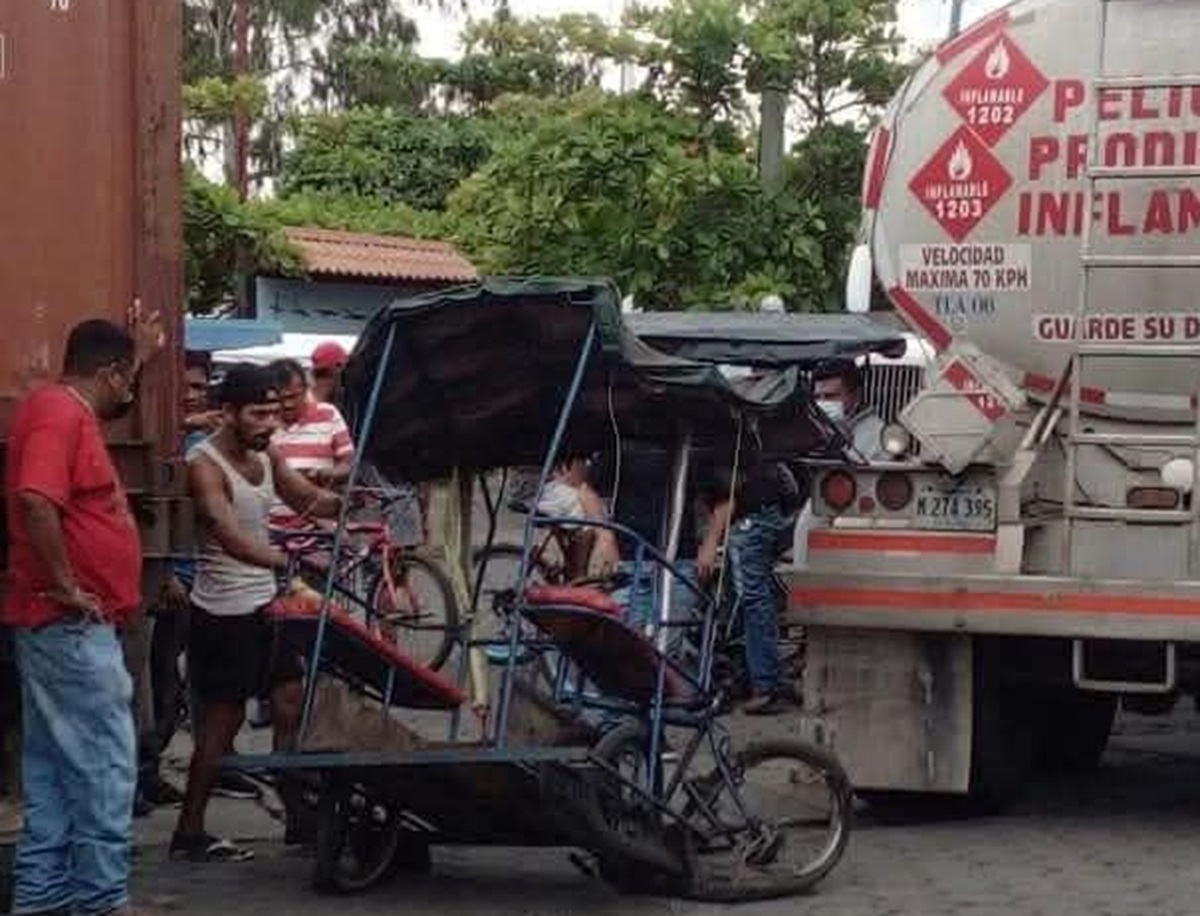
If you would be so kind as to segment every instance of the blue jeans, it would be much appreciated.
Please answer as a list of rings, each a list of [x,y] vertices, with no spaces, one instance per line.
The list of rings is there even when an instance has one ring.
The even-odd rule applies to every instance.
[[[112,627],[63,622],[37,630],[17,629],[14,636],[22,694],[22,762],[24,825],[17,847],[14,874],[14,914],[62,909],[81,914],[99,914],[124,905],[128,898],[133,799],[136,779],[136,741],[131,707],[132,687],[117,634]]]
[[[635,575],[636,562],[626,560],[620,564],[620,571],[632,577],[629,585],[614,592],[612,596],[617,603],[625,607],[629,624],[640,629],[657,620],[657,616],[660,611],[658,595],[660,591],[662,567],[654,561],[642,561],[639,575]],[[699,603],[698,596],[676,576],[671,576],[670,588],[672,620],[678,621],[692,618]],[[685,559],[674,562],[675,568],[694,583],[698,580],[697,565],[695,559]],[[685,632],[682,628],[673,631],[672,643]]]
[[[731,572],[743,623],[746,663],[752,690],[756,693],[769,693],[779,689],[780,667],[778,647],[778,610],[773,583],[774,569],[782,552],[784,538],[794,523],[794,517],[784,515],[777,506],[769,506],[734,523],[729,538]]]

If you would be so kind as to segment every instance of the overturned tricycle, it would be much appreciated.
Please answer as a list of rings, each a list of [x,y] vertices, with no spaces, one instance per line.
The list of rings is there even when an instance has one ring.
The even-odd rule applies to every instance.
[[[411,483],[455,478],[461,494],[456,537],[447,539],[448,564],[463,613],[449,625],[451,648],[440,671],[414,658],[395,637],[404,609],[372,621],[372,601],[341,601],[340,562],[327,562],[322,601],[279,601],[271,612],[280,638],[308,660],[304,721],[295,752],[230,759],[230,765],[304,783],[316,804],[317,887],[344,892],[366,889],[400,868],[427,868],[432,846],[459,844],[564,847],[579,865],[624,890],[730,902],[808,891],[838,864],[851,830],[852,789],[831,752],[788,737],[739,744],[716,666],[726,635],[720,605],[678,558],[689,476],[702,455],[720,454],[735,470],[751,449],[778,435],[798,449],[820,426],[797,373],[804,360],[739,376],[710,363],[667,354],[647,345],[622,322],[616,290],[605,281],[490,281],[395,303],[378,314],[364,332],[347,371],[347,405],[358,439],[355,476],[366,462],[383,478]],[[614,516],[551,515],[543,498],[567,449],[620,451],[635,442],[657,446],[664,455],[662,536],[654,541]],[[503,575],[477,559],[493,546],[503,494],[487,493],[490,515],[485,547],[471,541],[474,475],[530,465],[540,467],[518,558]],[[621,544],[621,562],[584,576],[546,575],[538,553],[551,532]],[[336,558],[354,529],[344,517],[328,548]]]

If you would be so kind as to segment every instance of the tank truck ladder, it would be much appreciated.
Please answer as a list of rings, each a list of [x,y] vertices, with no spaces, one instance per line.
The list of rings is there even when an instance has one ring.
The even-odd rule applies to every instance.
[[[1067,366],[1069,428],[1066,444],[1064,499],[1064,566],[1069,576],[1078,574],[1073,543],[1074,527],[1079,520],[1190,525],[1188,575],[1195,577],[1200,549],[1200,418],[1200,393],[1192,394],[1193,426],[1191,434],[1117,433],[1086,431],[1082,428],[1081,409],[1084,369],[1087,360],[1138,357],[1178,360],[1200,358],[1200,345],[1141,344],[1086,341],[1083,329],[1091,308],[1094,273],[1111,270],[1200,268],[1200,255],[1156,255],[1097,253],[1093,237],[1093,219],[1084,218],[1081,236],[1080,278],[1070,357]],[[1080,505],[1077,475],[1080,446],[1190,449],[1193,463],[1192,497],[1189,509],[1168,510]],[[1102,90],[1164,89],[1200,87],[1200,74],[1178,75],[1110,76],[1106,60],[1111,5],[1138,0],[1097,0],[1099,8],[1098,38],[1088,106],[1088,154],[1085,169],[1087,202],[1094,201],[1098,183],[1150,179],[1200,179],[1200,167],[1105,165],[1102,146],[1099,96]],[[1084,689],[1147,693],[1173,690],[1176,665],[1174,645],[1166,645],[1165,683],[1117,682],[1090,680],[1085,671],[1084,640],[1074,640],[1073,672],[1076,685]]]

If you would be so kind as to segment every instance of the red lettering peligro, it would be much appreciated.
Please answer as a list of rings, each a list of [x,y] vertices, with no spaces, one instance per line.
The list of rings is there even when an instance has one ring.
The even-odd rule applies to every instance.
[[[1132,94],[1130,118],[1134,120],[1153,120],[1161,117],[1160,110],[1147,104],[1145,88],[1134,88]]]
[[[1084,83],[1080,80],[1071,79],[1055,80],[1054,87],[1054,122],[1063,123],[1071,111],[1079,107],[1084,101],[1086,94]]]

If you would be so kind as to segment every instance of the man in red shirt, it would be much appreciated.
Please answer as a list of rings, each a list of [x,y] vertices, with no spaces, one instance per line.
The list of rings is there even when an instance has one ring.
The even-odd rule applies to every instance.
[[[132,806],[136,775],[134,726],[131,711],[132,687],[117,631],[140,607],[141,548],[139,535],[101,431],[101,423],[123,416],[132,407],[140,360],[131,335],[110,322],[92,319],[75,327],[67,340],[62,382],[35,389],[18,408],[10,429],[6,471],[10,582],[0,618],[13,629],[22,696],[22,763],[24,818],[14,869],[14,913],[127,913]]]

